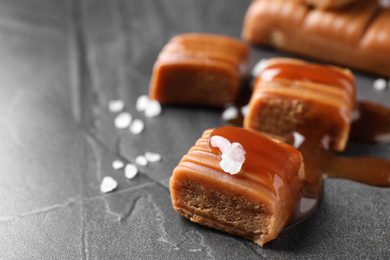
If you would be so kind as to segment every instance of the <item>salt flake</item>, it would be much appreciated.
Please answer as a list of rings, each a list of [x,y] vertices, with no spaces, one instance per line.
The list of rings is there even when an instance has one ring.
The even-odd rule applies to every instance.
[[[118,185],[117,182],[111,177],[107,176],[105,177],[104,177],[102,182],[100,186],[101,192],[106,193],[110,192],[116,189]]]
[[[127,179],[131,179],[135,177],[136,176],[138,172],[138,167],[137,169],[136,165],[130,163],[125,166],[125,171],[124,169],[125,176]]]
[[[145,154],[145,158],[146,158],[148,162],[157,162],[161,160],[161,155],[157,153],[147,152]]]
[[[114,160],[112,163],[112,168],[116,170],[120,169],[124,167],[124,163],[120,160]]]
[[[131,125],[129,129],[131,133],[135,134],[139,134],[143,131],[144,127],[144,123],[143,121],[139,119],[135,119]]]
[[[246,116],[248,114],[249,108],[249,104],[246,105],[242,107],[241,108],[241,112],[243,116]]]
[[[130,124],[132,120],[132,117],[130,113],[126,112],[122,112],[115,118],[114,123],[117,129],[123,129],[129,127]]]
[[[378,91],[381,91],[387,88],[387,84],[386,80],[382,78],[380,78],[376,79],[373,83],[373,88]]]
[[[303,142],[304,142],[305,138],[304,136],[296,132],[293,132],[294,142],[293,147],[297,148],[300,147]]]
[[[149,101],[146,108],[145,112],[145,116],[149,118],[155,117],[161,114],[162,108],[161,110],[161,106],[159,102],[155,100],[149,100]]]
[[[138,97],[136,103],[136,110],[142,112],[140,111],[145,111],[149,102],[150,101],[148,96],[146,95],[142,95]]]
[[[213,136],[210,141],[212,146],[219,148],[222,153],[221,158],[222,159],[220,163],[221,168],[226,172],[232,175],[239,173],[243,164],[245,160],[245,155],[246,153],[242,145],[238,142],[230,143],[230,141],[223,137],[219,136]]]
[[[267,63],[267,59],[261,59],[254,67],[251,72],[251,75],[254,77],[256,77],[261,71],[265,69]]]
[[[148,162],[145,156],[141,155],[140,155],[136,157],[135,160],[135,161],[138,165],[145,166],[149,163]]]
[[[113,100],[109,102],[108,107],[110,112],[114,113],[119,112],[123,110],[125,106],[124,102],[121,100]]]
[[[238,114],[238,111],[236,107],[234,106],[229,106],[229,107],[225,109],[221,116],[224,121],[232,120],[233,119],[237,118]]]

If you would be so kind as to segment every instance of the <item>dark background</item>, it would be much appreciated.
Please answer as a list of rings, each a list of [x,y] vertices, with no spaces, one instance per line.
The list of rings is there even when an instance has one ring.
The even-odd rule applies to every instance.
[[[205,129],[225,125],[220,118],[220,110],[203,108],[165,107],[161,116],[148,119],[134,109],[136,97],[147,93],[153,64],[163,45],[174,35],[185,32],[210,32],[239,37],[243,18],[250,0],[72,0],[0,0],[0,259],[281,259],[363,259],[390,259],[390,189],[373,187],[346,180],[328,179],[324,181],[324,197],[315,213],[305,221],[282,232],[279,237],[262,248],[252,242],[189,222],[172,209],[168,184],[172,170]],[[116,130],[113,124],[115,115],[107,110],[108,101],[121,98],[126,104],[126,110],[145,121],[145,131],[137,137],[126,130]],[[162,154],[162,161],[140,168],[140,174],[130,181],[125,178],[122,170],[112,170],[111,163],[115,158],[134,163],[134,157],[147,151],[156,152]],[[356,73],[359,98],[389,105],[390,89],[378,93],[371,87],[375,76]],[[345,156],[378,156],[390,159],[390,144],[364,145],[349,143]],[[251,66],[261,58],[288,55],[264,48],[252,48]],[[116,191],[106,194],[100,193],[100,184],[104,176],[111,176],[120,183]]]

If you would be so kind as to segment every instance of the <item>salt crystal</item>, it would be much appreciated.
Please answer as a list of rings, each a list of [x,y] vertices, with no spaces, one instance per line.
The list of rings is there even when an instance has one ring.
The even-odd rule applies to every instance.
[[[243,164],[245,160],[245,151],[241,144],[237,142],[232,143],[224,137],[220,136],[212,136],[210,142],[213,147],[218,147],[222,153],[221,157],[222,159],[220,163],[221,168],[226,172],[232,174],[236,174],[240,171]]]
[[[378,91],[381,91],[387,88],[387,84],[386,80],[382,78],[380,78],[376,79],[373,83],[373,88]]]
[[[242,107],[241,108],[241,112],[243,116],[246,116],[249,110],[249,104],[246,105]]]
[[[266,66],[268,60],[266,59],[261,59],[254,67],[251,72],[251,75],[254,77],[256,77]]]
[[[112,168],[116,170],[123,168],[124,164],[121,160],[114,160],[112,163]]]
[[[102,182],[100,186],[100,188],[101,192],[106,193],[110,192],[116,189],[118,185],[117,182],[111,177],[108,176],[104,177]]]
[[[155,117],[159,115],[160,115],[161,111],[162,111],[161,106],[159,102],[155,100],[149,100],[149,101],[146,108],[145,112],[145,116],[149,118]]]
[[[300,147],[303,142],[304,142],[305,138],[304,136],[296,132],[293,132],[294,142],[293,146],[296,148]]]
[[[114,113],[119,112],[123,110],[125,105],[123,101],[121,100],[113,100],[109,102],[108,107],[110,112]]]
[[[225,138],[221,136],[215,135],[216,136],[212,136],[210,142],[213,147],[218,147],[223,154],[231,145],[231,142]]]
[[[237,118],[238,114],[238,111],[236,107],[234,106],[229,106],[227,109],[226,108],[222,114],[222,119],[225,121],[231,120]]]
[[[386,9],[386,8],[390,8],[390,0],[379,0],[378,3],[379,1],[379,6]]]
[[[148,164],[148,161],[145,156],[141,155],[140,155],[136,157],[135,160],[135,161],[138,165],[145,166]]]
[[[136,110],[139,111],[145,111],[149,102],[149,97],[146,95],[142,95],[138,97],[136,103]]]
[[[157,162],[161,160],[161,155],[157,153],[147,152],[145,154],[145,159],[146,157],[147,161],[152,162]]]
[[[222,155],[221,157],[222,159],[220,163],[221,168],[226,172],[230,173],[232,175],[239,173],[243,164],[245,160],[245,151],[240,143],[234,142]]]
[[[136,176],[138,172],[138,167],[137,169],[136,165],[130,163],[126,165],[125,168],[124,172],[127,179],[131,179],[135,177]]]
[[[132,120],[132,116],[127,112],[122,112],[115,118],[114,123],[117,129],[123,129],[129,127],[130,124]]]
[[[131,133],[135,134],[139,134],[143,131],[144,127],[144,123],[143,121],[139,119],[135,119],[131,125],[129,129]]]

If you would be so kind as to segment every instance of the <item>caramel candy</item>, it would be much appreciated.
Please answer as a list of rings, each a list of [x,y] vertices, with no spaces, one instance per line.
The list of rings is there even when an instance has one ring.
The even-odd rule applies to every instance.
[[[170,182],[170,187],[173,206],[177,212],[194,222],[249,239],[262,246],[267,242],[276,238],[277,236],[288,223],[292,216],[303,188],[304,170],[301,153],[288,144],[270,139],[254,131],[236,127],[227,126],[221,128],[206,130],[203,135],[182,159],[179,164],[174,170]],[[234,167],[235,158],[244,159],[241,168],[235,172],[229,173]],[[224,165],[224,159],[228,166]]]
[[[245,77],[248,71],[248,59],[249,47],[241,41],[226,36],[209,34],[193,33],[191,34],[183,34],[175,37],[170,40],[160,53],[154,66],[149,95],[151,99],[157,100],[161,103],[170,104],[202,105],[209,106],[223,106],[224,104],[234,102],[238,94],[242,81]]]
[[[297,132],[308,138],[336,151],[344,150],[349,135],[352,113],[356,103],[354,80],[353,74],[349,70],[330,66],[311,64],[300,60],[284,58],[269,59],[264,70],[260,72],[256,79],[253,92],[249,104],[248,112],[244,120],[244,127],[257,130],[265,134],[283,140],[293,132]]]
[[[360,1],[336,11],[316,9],[311,8],[306,4],[300,1],[284,0],[261,0],[252,2],[245,17],[242,35],[244,39],[252,43],[262,45],[270,45],[281,50],[332,63],[372,73],[390,77],[390,29],[390,9],[384,9],[375,1]]]

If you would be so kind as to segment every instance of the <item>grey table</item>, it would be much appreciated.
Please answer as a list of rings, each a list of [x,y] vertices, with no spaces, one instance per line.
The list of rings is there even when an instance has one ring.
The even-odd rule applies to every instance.
[[[324,181],[324,196],[316,212],[305,221],[282,232],[279,237],[262,248],[249,241],[189,222],[174,211],[171,205],[168,183],[172,170],[205,129],[225,125],[216,109],[165,106],[160,117],[148,118],[134,109],[137,96],[147,94],[153,64],[163,45],[175,34],[187,32],[210,32],[239,37],[243,18],[250,1],[224,0],[207,1],[173,0],[0,0],[0,259],[300,259],[390,259],[390,189],[373,187],[342,179],[328,179]],[[108,110],[108,101],[121,98],[126,104],[125,110],[145,121],[145,131],[139,135],[133,135],[127,130],[117,130],[113,123],[115,115]],[[132,163],[136,156],[147,151],[156,152],[162,154],[162,161],[140,167],[140,172],[133,180],[126,180],[122,170],[114,170],[110,163],[117,158]],[[371,86],[375,77],[356,72],[359,99],[370,100],[389,105],[390,89],[378,93]],[[378,156],[390,159],[390,144],[368,145],[349,143],[344,156]],[[260,58],[288,55],[270,49],[253,47],[251,58],[252,67]],[[104,176],[112,176],[120,184],[114,192],[104,194],[100,192],[100,184]]]

